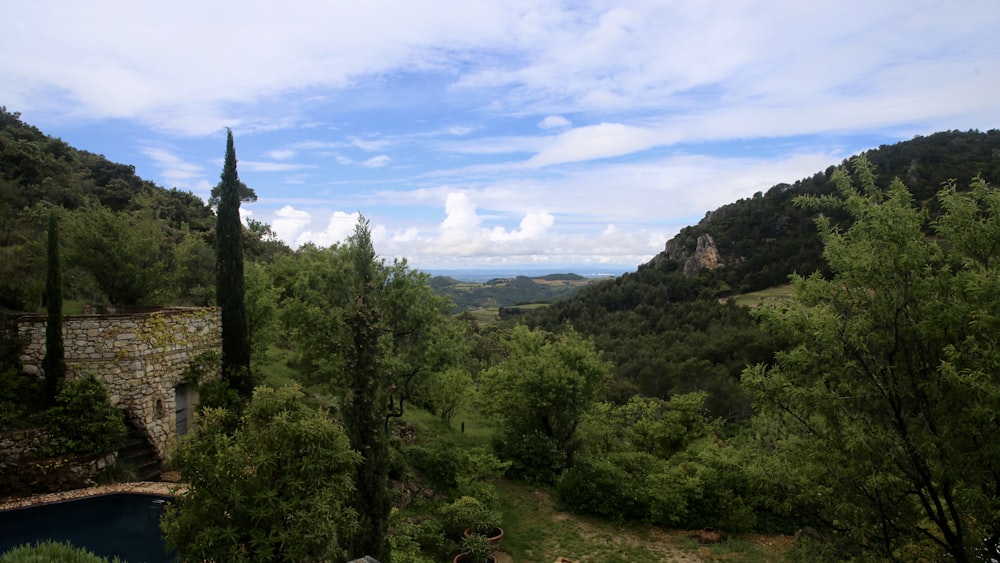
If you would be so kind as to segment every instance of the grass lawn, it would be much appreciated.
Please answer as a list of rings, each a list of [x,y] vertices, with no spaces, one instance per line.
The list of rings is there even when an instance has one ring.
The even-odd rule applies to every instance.
[[[731,296],[721,299],[720,302],[724,303],[730,299],[734,299],[737,305],[753,308],[764,304],[783,300],[789,297],[793,293],[793,288],[789,283],[784,285],[778,286],[755,292]]]
[[[781,553],[788,547],[787,539],[767,536],[730,537],[726,543],[709,546],[699,545],[694,532],[664,529],[635,521],[620,523],[567,513],[558,509],[549,489],[524,483],[502,479],[494,483],[500,495],[505,534],[498,562],[551,563],[562,557],[577,563],[675,563],[706,561],[735,561],[760,562],[781,561]],[[410,406],[404,413],[404,420],[416,428],[418,445],[450,444],[460,448],[489,448],[493,430],[492,423],[477,411],[469,400],[465,402],[449,424],[423,410]]]
[[[558,510],[549,491],[517,482],[502,480],[495,484],[501,494],[505,536],[502,541],[502,549],[512,561],[528,563],[551,563],[561,557],[580,563],[655,563],[713,561],[767,562],[783,561],[782,555],[789,545],[788,538],[753,535],[732,537],[720,544],[699,545],[695,532],[671,530],[636,522],[615,523],[606,520],[575,515]]]

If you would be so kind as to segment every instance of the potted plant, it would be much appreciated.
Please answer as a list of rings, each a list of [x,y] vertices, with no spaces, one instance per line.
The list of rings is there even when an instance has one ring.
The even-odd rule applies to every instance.
[[[474,497],[468,496],[463,496],[442,509],[442,514],[448,531],[457,535],[462,533],[466,536],[476,533],[483,535],[492,540],[495,548],[499,548],[499,543],[504,531],[500,527],[501,516],[499,512],[490,508]]]
[[[460,545],[460,553],[454,558],[453,563],[496,563],[494,546],[486,536],[478,533],[471,533],[463,538]]]
[[[480,509],[473,513],[469,522],[469,526],[464,532],[466,537],[477,534],[485,536],[491,543],[495,550],[499,548],[500,542],[504,534],[504,530],[500,527],[501,517],[498,511],[490,509],[484,505],[480,505]]]

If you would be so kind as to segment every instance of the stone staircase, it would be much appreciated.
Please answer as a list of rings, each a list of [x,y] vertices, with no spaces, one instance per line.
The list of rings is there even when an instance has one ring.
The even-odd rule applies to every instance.
[[[149,441],[143,431],[129,424],[126,445],[118,451],[118,462],[126,465],[132,468],[134,472],[134,480],[139,481],[160,481],[162,477],[160,460],[155,449]]]

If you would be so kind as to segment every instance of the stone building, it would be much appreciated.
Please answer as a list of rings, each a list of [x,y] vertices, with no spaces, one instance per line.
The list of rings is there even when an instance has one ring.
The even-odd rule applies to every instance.
[[[197,401],[193,367],[215,365],[206,359],[221,355],[221,314],[218,308],[165,308],[124,313],[67,316],[63,323],[63,335],[68,378],[92,372],[108,389],[112,403],[125,412],[131,424],[143,431],[162,461],[177,437],[191,430],[193,409]],[[16,331],[25,343],[20,362],[26,372],[39,375],[45,353],[46,314],[16,316]],[[219,377],[217,373],[201,377]]]

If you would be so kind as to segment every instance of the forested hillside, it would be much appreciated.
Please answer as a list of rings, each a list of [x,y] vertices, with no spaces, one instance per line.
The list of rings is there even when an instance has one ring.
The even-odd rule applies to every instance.
[[[64,291],[68,300],[121,305],[206,304],[214,299],[214,238],[215,216],[210,206],[190,192],[164,188],[137,176],[133,166],[111,162],[103,156],[76,149],[20,120],[19,115],[0,107],[0,274],[0,308],[31,311],[41,307],[45,273],[45,231],[49,210],[56,209],[64,226],[62,244],[67,268]],[[283,250],[265,225],[251,223],[246,244],[250,258]]]
[[[494,309],[521,304],[547,302],[571,296],[594,281],[579,275],[573,274],[550,274],[540,277],[517,276],[512,278],[499,278],[489,280],[483,283],[463,282],[447,276],[437,276],[431,279],[430,283],[435,292],[441,295],[446,295],[454,302],[456,311],[462,311],[475,308],[485,308]]]
[[[592,338],[611,362],[623,397],[635,391],[662,398],[689,391],[709,391],[708,405],[715,414],[736,419],[750,414],[750,408],[737,383],[743,366],[769,360],[780,343],[761,332],[747,310],[725,303],[725,297],[787,283],[792,273],[808,274],[826,269],[816,223],[817,211],[796,205],[799,196],[829,196],[835,192],[833,165],[811,177],[775,187],[707,213],[701,223],[682,229],[653,260],[611,282],[591,285],[573,297],[532,312],[525,322],[554,331],[566,323]],[[901,178],[910,189],[916,202],[934,215],[941,209],[935,195],[945,181],[953,178],[961,189],[979,174],[990,184],[1000,184],[1000,130],[938,133],[865,152],[874,169],[878,188],[885,189],[894,178]],[[845,211],[825,210],[838,226],[846,228],[850,222]]]

